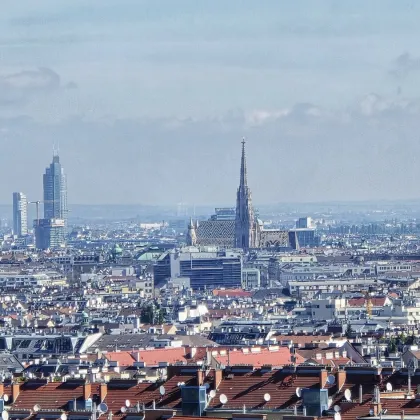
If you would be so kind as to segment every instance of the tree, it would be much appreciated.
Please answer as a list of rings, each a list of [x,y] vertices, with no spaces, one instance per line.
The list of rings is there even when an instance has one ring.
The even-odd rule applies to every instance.
[[[141,311],[141,322],[147,324],[153,324],[154,322],[154,309],[153,305],[146,305],[148,306],[144,306]]]
[[[349,338],[353,335],[354,331],[352,328],[351,324],[349,323],[347,323],[347,326],[345,334],[346,337]]]
[[[396,341],[394,337],[391,337],[388,344],[388,349],[390,353],[395,353],[397,349],[397,345]]]

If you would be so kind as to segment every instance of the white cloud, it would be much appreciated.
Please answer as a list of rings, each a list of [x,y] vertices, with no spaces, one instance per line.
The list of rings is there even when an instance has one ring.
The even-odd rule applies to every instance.
[[[36,70],[24,70],[16,73],[0,76],[0,90],[1,94],[0,99],[0,104],[7,105],[19,104],[26,102],[34,96],[40,94],[55,92],[61,88],[61,82],[59,74],[48,68],[40,68]],[[74,84],[70,87],[76,87]]]

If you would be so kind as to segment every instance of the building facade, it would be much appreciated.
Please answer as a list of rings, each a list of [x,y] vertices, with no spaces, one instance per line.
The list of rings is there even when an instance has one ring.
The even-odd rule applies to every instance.
[[[26,195],[20,192],[13,192],[13,233],[19,237],[28,234],[27,217],[27,199]]]

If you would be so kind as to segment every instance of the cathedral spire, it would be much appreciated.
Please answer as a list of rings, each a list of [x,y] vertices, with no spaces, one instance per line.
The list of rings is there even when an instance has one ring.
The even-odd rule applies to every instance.
[[[242,141],[242,150],[241,163],[240,182],[240,187],[247,187],[247,171],[246,162],[245,143],[245,138],[243,138]]]
[[[240,183],[237,192],[235,228],[235,247],[247,250],[251,248],[255,248],[257,243],[257,232],[255,220],[252,203],[251,192],[248,186],[247,181],[246,152],[245,154],[245,138],[242,142],[241,170],[240,175]]]

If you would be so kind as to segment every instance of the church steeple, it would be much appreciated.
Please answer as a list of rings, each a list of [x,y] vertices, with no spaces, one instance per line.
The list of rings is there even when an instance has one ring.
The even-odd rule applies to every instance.
[[[244,249],[245,250],[256,247],[257,241],[257,232],[253,209],[252,202],[251,192],[248,186],[247,181],[246,153],[245,150],[245,139],[242,139],[242,146],[241,165],[240,174],[240,183],[237,192],[236,210],[235,229],[235,247]]]

